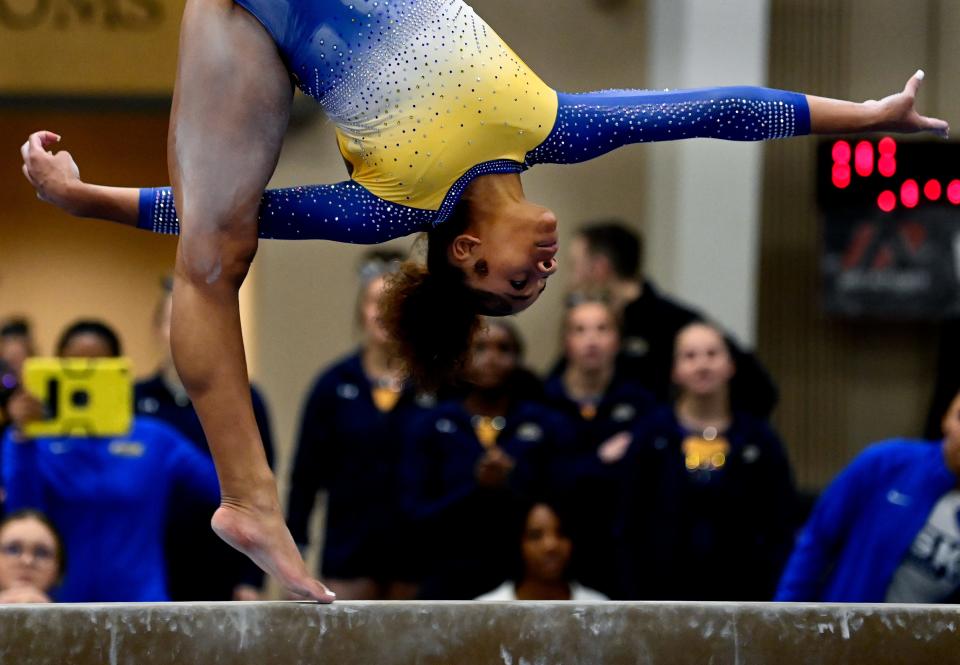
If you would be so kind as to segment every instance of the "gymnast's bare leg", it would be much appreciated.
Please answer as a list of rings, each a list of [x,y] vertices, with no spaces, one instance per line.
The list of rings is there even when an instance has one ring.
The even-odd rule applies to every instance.
[[[177,76],[168,143],[170,174],[182,228],[176,259],[171,337],[174,362],[199,415],[213,455],[221,485],[221,504],[212,519],[212,527],[225,541],[248,556],[295,595],[330,603],[334,596],[308,572],[283,519],[274,478],[267,463],[252,410],[240,323],[238,293],[257,248],[257,210],[263,191],[274,170],[288,120],[292,93],[291,81],[271,38],[258,21],[231,0],[188,0],[183,18]]]

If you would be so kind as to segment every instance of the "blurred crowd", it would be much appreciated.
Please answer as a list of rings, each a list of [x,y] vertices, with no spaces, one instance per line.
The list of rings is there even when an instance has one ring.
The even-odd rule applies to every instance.
[[[407,384],[379,320],[378,299],[403,257],[382,250],[369,253],[360,265],[356,318],[361,340],[356,351],[320,371],[305,400],[290,475],[287,516],[292,535],[306,552],[319,496],[325,505],[319,575],[341,599],[849,601],[949,602],[960,587],[960,400],[952,399],[941,422],[942,440],[889,440],[869,447],[827,488],[812,510],[797,495],[785,446],[768,420],[778,400],[776,385],[760,361],[705,315],[666,295],[644,275],[642,239],[613,220],[582,227],[571,242],[566,267],[571,287],[562,324],[562,355],[544,377],[524,366],[524,340],[509,319],[486,319],[456,383],[428,395]],[[254,600],[263,596],[263,578],[255,566],[215,538],[208,521],[221,496],[202,428],[169,354],[170,296],[166,287],[153,317],[158,346],[166,353],[155,373],[135,384],[133,428],[121,437],[27,437],[27,424],[44,416],[44,405],[17,384],[25,359],[37,354],[27,320],[9,320],[0,330],[0,411],[3,520],[0,524],[0,602]],[[62,333],[54,353],[65,358],[122,357],[122,342],[107,322],[74,321]],[[250,393],[268,458],[274,460],[267,404],[255,386]]]

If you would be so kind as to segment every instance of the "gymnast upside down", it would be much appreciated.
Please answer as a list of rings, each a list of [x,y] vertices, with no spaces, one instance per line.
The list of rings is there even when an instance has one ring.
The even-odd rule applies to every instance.
[[[265,459],[252,409],[240,327],[238,292],[256,251],[259,237],[375,243],[419,231],[429,231],[426,266],[406,264],[388,292],[383,315],[413,378],[425,384],[440,382],[464,356],[480,314],[504,315],[520,311],[535,301],[556,269],[557,219],[552,211],[525,198],[519,174],[535,164],[583,162],[626,144],[700,137],[753,141],[816,133],[884,131],[948,133],[947,122],[919,115],[914,105],[923,72],[916,73],[901,92],[877,101],[854,103],[755,87],[662,92],[616,90],[582,94],[559,94],[540,80],[463,0],[188,0],[184,13],[167,151],[172,189],[126,189],[84,184],[69,153],[48,151],[60,138],[51,132],[37,132],[23,145],[24,173],[41,198],[79,216],[103,218],[179,236],[173,302],[172,343],[175,363],[203,424],[221,481],[222,504],[212,518],[213,530],[299,596],[330,603],[334,596],[310,575],[284,523],[274,479]],[[315,98],[336,126],[339,147],[350,177],[342,183],[264,191],[276,165],[289,116],[293,83]]]

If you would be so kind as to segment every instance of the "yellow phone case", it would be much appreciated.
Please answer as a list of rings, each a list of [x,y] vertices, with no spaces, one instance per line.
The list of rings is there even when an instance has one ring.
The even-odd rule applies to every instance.
[[[76,358],[30,358],[25,361],[23,372],[23,387],[45,404],[48,418],[30,423],[25,428],[25,435],[32,438],[48,436],[91,436],[104,437],[124,435],[130,431],[133,415],[133,394],[131,364],[128,358],[98,358],[94,359]]]

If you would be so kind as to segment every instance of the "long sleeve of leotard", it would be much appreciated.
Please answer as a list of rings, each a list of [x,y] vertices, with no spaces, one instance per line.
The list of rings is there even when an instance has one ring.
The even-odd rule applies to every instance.
[[[434,212],[405,206],[380,199],[352,180],[330,185],[313,185],[266,191],[261,201],[259,216],[259,237],[266,239],[321,239],[348,243],[375,244],[429,229]],[[158,233],[176,235],[181,231],[171,188],[158,188],[145,188],[140,190],[137,227]]]
[[[526,155],[526,163],[531,166],[540,163],[575,163],[592,159],[626,144],[694,138],[710,138],[740,141],[756,141],[808,134],[810,130],[810,113],[806,95],[759,87],[722,87],[718,88],[666,91],[612,90],[575,94],[558,93],[559,107],[554,127],[544,142]]]

